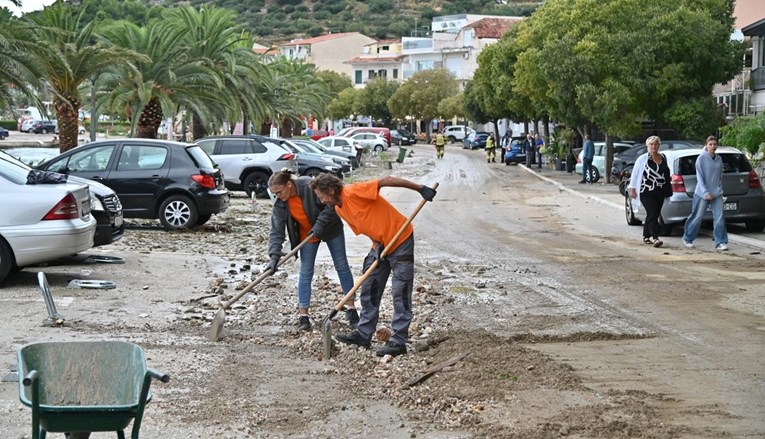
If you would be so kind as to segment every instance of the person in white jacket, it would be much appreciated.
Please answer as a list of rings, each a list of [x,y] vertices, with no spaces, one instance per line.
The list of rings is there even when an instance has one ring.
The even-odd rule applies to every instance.
[[[663,155],[658,152],[660,147],[661,139],[657,136],[651,136],[646,141],[648,152],[638,157],[632,172],[628,191],[631,199],[638,199],[639,192],[639,203],[644,206],[646,213],[643,230],[643,242],[658,248],[664,244],[659,237],[661,228],[659,224],[659,219],[665,198],[672,195],[670,175],[669,168]]]

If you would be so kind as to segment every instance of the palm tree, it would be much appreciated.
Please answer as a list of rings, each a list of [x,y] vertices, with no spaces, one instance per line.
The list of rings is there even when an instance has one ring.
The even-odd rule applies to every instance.
[[[190,29],[164,19],[151,21],[143,28],[129,22],[118,22],[104,29],[102,34],[115,46],[144,55],[144,60],[135,63],[135,72],[122,67],[111,69],[105,79],[105,88],[112,92],[101,101],[112,111],[125,113],[132,123],[131,131],[135,136],[143,138],[154,138],[164,115],[171,115],[181,106],[204,114],[225,111],[228,106],[218,98],[222,85],[217,74],[198,61],[190,58],[187,46],[180,43]]]
[[[41,78],[53,96],[53,105],[58,119],[60,146],[62,152],[77,146],[78,113],[82,103],[79,87],[86,81],[90,80],[96,73],[110,66],[127,64],[135,59],[135,54],[99,42],[95,33],[98,23],[94,21],[84,23],[82,19],[85,9],[81,8],[78,13],[73,6],[63,4],[61,0],[57,0],[56,4],[45,8],[42,12],[24,20],[25,27],[34,45],[28,49],[27,55],[40,71]]]
[[[189,58],[197,61],[217,73],[223,86],[220,92],[219,100],[225,100],[229,105],[228,112],[203,112],[193,111],[193,137],[198,138],[207,134],[207,127],[212,123],[220,124],[225,121],[254,120],[262,120],[267,112],[266,103],[262,96],[256,92],[267,75],[266,70],[255,53],[251,49],[253,40],[234,23],[235,13],[229,10],[212,7],[202,7],[198,10],[188,5],[169,11],[166,18],[170,21],[189,30],[180,43],[187,47]]]
[[[14,89],[30,98],[38,107],[42,108],[42,104],[34,91],[43,87],[39,79],[42,75],[41,70],[27,54],[34,48],[35,43],[29,31],[15,19],[11,19],[0,25],[0,62],[0,107],[12,107],[14,102],[13,93]]]

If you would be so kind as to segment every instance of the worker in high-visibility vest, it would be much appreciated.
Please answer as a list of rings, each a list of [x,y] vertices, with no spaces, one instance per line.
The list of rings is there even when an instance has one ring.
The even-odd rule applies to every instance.
[[[438,159],[442,159],[444,155],[445,143],[445,138],[443,134],[439,132],[436,136],[435,141],[436,154]]]
[[[487,139],[485,148],[487,159],[487,163],[496,162],[495,153],[496,146],[493,135],[492,133]]]

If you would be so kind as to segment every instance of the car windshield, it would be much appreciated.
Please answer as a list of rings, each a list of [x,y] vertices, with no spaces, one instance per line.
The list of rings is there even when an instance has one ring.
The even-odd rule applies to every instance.
[[[320,149],[308,143],[302,142],[295,142],[295,144],[299,147],[300,147],[307,152],[319,154],[323,153],[324,152]]]
[[[213,161],[203,149],[197,145],[192,145],[185,148],[188,153],[200,168],[206,168],[211,169],[215,167],[215,165]]]

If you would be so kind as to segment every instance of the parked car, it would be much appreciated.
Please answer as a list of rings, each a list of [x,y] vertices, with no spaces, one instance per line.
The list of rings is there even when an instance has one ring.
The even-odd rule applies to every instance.
[[[265,145],[270,144],[278,145],[288,150],[295,155],[298,166],[298,175],[314,177],[324,172],[328,172],[341,178],[343,177],[342,170],[342,166],[335,164],[332,159],[321,154],[307,152],[287,139],[274,138],[254,135],[252,136]]]
[[[91,208],[91,213],[96,220],[96,227],[93,247],[100,246],[112,243],[120,239],[124,235],[123,212],[121,203],[115,192],[108,187],[98,182],[73,176],[69,176],[67,181],[88,185],[90,190],[91,198],[90,202]],[[6,166],[14,165],[29,173],[33,169],[20,160],[3,151],[0,151],[0,160],[3,160]]]
[[[722,158],[723,164],[724,217],[727,223],[744,223],[748,231],[761,232],[765,229],[765,192],[757,175],[744,154],[737,149],[729,147],[719,147],[716,152]],[[664,202],[659,220],[664,237],[670,235],[674,225],[682,224],[690,214],[692,205],[693,195],[697,182],[695,164],[703,149],[673,149],[663,151],[670,170],[673,195]],[[625,215],[628,225],[640,225],[645,218],[645,208],[636,209],[630,197],[625,195]],[[712,221],[711,209],[708,209],[704,217],[705,221]]]
[[[353,142],[360,144],[366,149],[368,148],[371,151],[380,152],[385,151],[389,148],[389,144],[384,137],[374,133],[366,132],[359,132],[350,135],[349,137],[355,141]]]
[[[24,119],[21,123],[20,127],[20,131],[23,132],[27,133],[31,132],[31,129],[33,125],[37,122],[42,122],[38,119]]]
[[[337,135],[339,136],[352,137],[356,134],[361,133],[367,133],[376,134],[384,138],[386,143],[390,145],[392,141],[392,135],[389,128],[383,127],[348,127],[340,131]]]
[[[354,152],[342,150],[332,149],[327,148],[323,144],[313,140],[309,139],[293,139],[293,142],[302,145],[306,145],[314,147],[326,154],[334,156],[343,159],[349,160],[352,168],[358,168],[360,164],[357,159],[355,151]]]
[[[60,172],[100,182],[114,190],[122,203],[124,218],[136,218],[159,219],[164,228],[169,230],[192,227],[206,223],[213,215],[224,211],[228,208],[230,195],[224,184],[222,172],[199,145],[152,139],[134,139],[128,138],[92,142],[75,148],[37,165],[38,169]]]
[[[47,121],[38,120],[33,123],[31,127],[28,131],[36,134],[40,134],[57,133],[58,129],[56,121],[46,120]]]
[[[3,127],[1,125],[0,127],[0,140],[2,140],[8,137],[9,135],[9,131]]]
[[[524,138],[520,137],[521,138],[513,138],[511,141],[510,147],[505,154],[504,161],[506,165],[510,165],[512,163],[516,164],[525,163],[526,159],[526,155],[523,143]]]
[[[403,129],[391,129],[390,132],[392,142],[401,146],[416,144],[417,141],[416,136],[407,130]]]
[[[17,160],[8,160],[8,154],[0,155],[0,196],[3,213],[0,217],[0,283],[4,280],[12,269],[50,261],[87,250],[93,246],[96,221],[91,212],[91,196],[88,185],[73,181],[53,184],[28,184],[29,168],[19,165]]]
[[[491,133],[485,132],[480,132],[472,131],[463,141],[463,149],[472,149],[470,150],[479,149],[484,149],[486,145],[486,142],[490,134]]]
[[[606,142],[594,142],[594,156],[591,169],[591,174],[587,180],[593,183],[597,182],[605,173],[605,166]],[[613,142],[614,155],[618,154],[628,150],[634,146],[629,143]],[[582,174],[583,166],[583,152],[579,151],[577,158],[577,162],[575,166],[575,172],[578,174]]]
[[[614,155],[612,167],[610,171],[612,179],[619,187],[620,193],[624,196],[626,186],[629,182],[632,169],[638,157],[647,152],[647,147],[644,143],[633,147]],[[695,140],[662,140],[660,146],[659,151],[663,151],[676,149],[703,148],[703,143]]]
[[[454,143],[458,141],[462,141],[471,133],[476,131],[464,125],[450,125],[452,126],[447,126],[443,129],[442,133],[450,143]]]
[[[315,141],[320,139],[329,135],[330,134],[326,131],[322,130],[313,130],[311,135],[310,138]]]
[[[258,196],[266,196],[268,180],[272,174],[286,167],[296,173],[298,172],[298,166],[295,155],[287,149],[277,144],[270,143],[265,144],[252,136],[244,135],[240,136],[213,136],[200,139],[196,142],[220,167],[223,173],[226,187],[232,190],[244,190],[250,198],[253,192]]]
[[[289,141],[299,152],[299,153],[315,155],[324,159],[328,159],[333,163],[341,167],[341,172],[343,173],[350,172],[352,168],[351,161],[349,158],[327,153],[323,150],[319,144],[306,142],[300,142],[296,139],[289,139]]]
[[[328,150],[349,153],[354,153],[356,158],[357,167],[361,164],[361,160],[364,148],[363,145],[359,144],[356,140],[348,137],[336,136],[328,136],[317,141]]]

